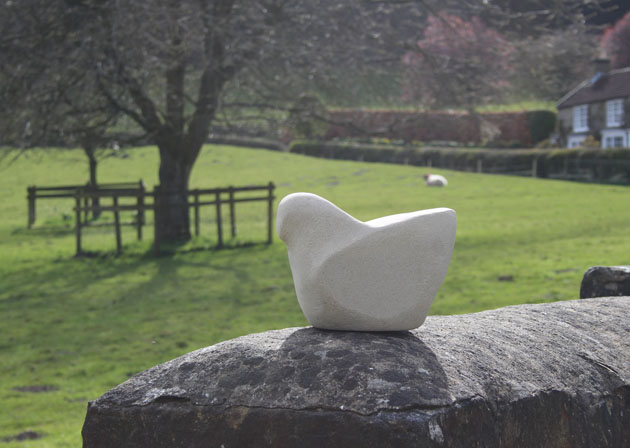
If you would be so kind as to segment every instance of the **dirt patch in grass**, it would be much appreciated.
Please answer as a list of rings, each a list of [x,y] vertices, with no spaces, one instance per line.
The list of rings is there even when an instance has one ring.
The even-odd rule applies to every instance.
[[[34,440],[42,438],[43,434],[32,431],[26,431],[21,433],[11,436],[0,439],[1,441],[6,443],[14,441],[19,441]]]
[[[553,272],[556,274],[569,273],[573,272],[577,272],[580,270],[573,268],[565,268],[567,269],[562,269],[554,270]]]
[[[20,392],[39,393],[50,392],[59,390],[58,386],[50,385],[32,385],[28,386],[21,386],[13,387],[12,390]]]

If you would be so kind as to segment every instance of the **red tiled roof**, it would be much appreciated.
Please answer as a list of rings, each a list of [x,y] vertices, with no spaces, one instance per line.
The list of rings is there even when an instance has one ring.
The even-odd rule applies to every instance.
[[[578,105],[604,101],[616,98],[630,97],[630,66],[622,69],[613,70],[600,76],[599,79],[595,78],[585,81],[578,86],[558,101],[557,106],[558,109],[570,107]]]

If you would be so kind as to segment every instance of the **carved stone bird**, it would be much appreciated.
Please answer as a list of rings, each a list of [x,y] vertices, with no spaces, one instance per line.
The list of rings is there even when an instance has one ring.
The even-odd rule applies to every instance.
[[[393,331],[414,329],[424,322],[432,302],[445,277],[455,242],[456,224],[456,212],[446,207],[388,216],[362,223],[324,198],[308,193],[295,193],[287,196],[279,203],[277,214],[277,233],[286,244],[298,300],[306,317],[313,326],[325,329],[367,331]]]

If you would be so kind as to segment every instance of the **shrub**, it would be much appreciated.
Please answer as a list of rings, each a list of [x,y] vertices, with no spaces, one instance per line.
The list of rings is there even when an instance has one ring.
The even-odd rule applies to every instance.
[[[554,112],[546,110],[539,110],[535,111],[530,111],[526,112],[527,122],[532,142],[535,145],[540,142],[549,138],[549,137],[554,130],[556,125],[556,115]]]

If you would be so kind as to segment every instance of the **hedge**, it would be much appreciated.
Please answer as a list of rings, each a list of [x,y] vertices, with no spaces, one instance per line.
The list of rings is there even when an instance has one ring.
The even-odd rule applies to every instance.
[[[331,110],[328,117],[332,123],[324,136],[325,140],[356,138],[371,136],[411,142],[453,141],[461,143],[489,143],[489,146],[499,147],[530,146],[548,138],[555,128],[556,114],[546,110],[518,112],[484,113],[473,115],[467,113],[427,111],[419,112],[388,110],[351,110]]]
[[[206,139],[206,143],[221,145],[239,146],[251,148],[255,148],[268,149],[278,151],[286,151],[287,149],[286,145],[281,141],[257,137],[246,137],[231,135],[211,135]]]
[[[464,171],[482,171],[488,173],[517,174],[531,175],[534,166],[538,177],[562,178],[621,183],[630,183],[630,148],[603,149],[589,149],[581,148],[554,150],[529,149],[507,150],[489,149],[447,148],[407,146],[396,146],[350,143],[328,142],[297,141],[290,145],[290,152],[324,158],[373,162],[405,164],[420,166],[429,166]]]

